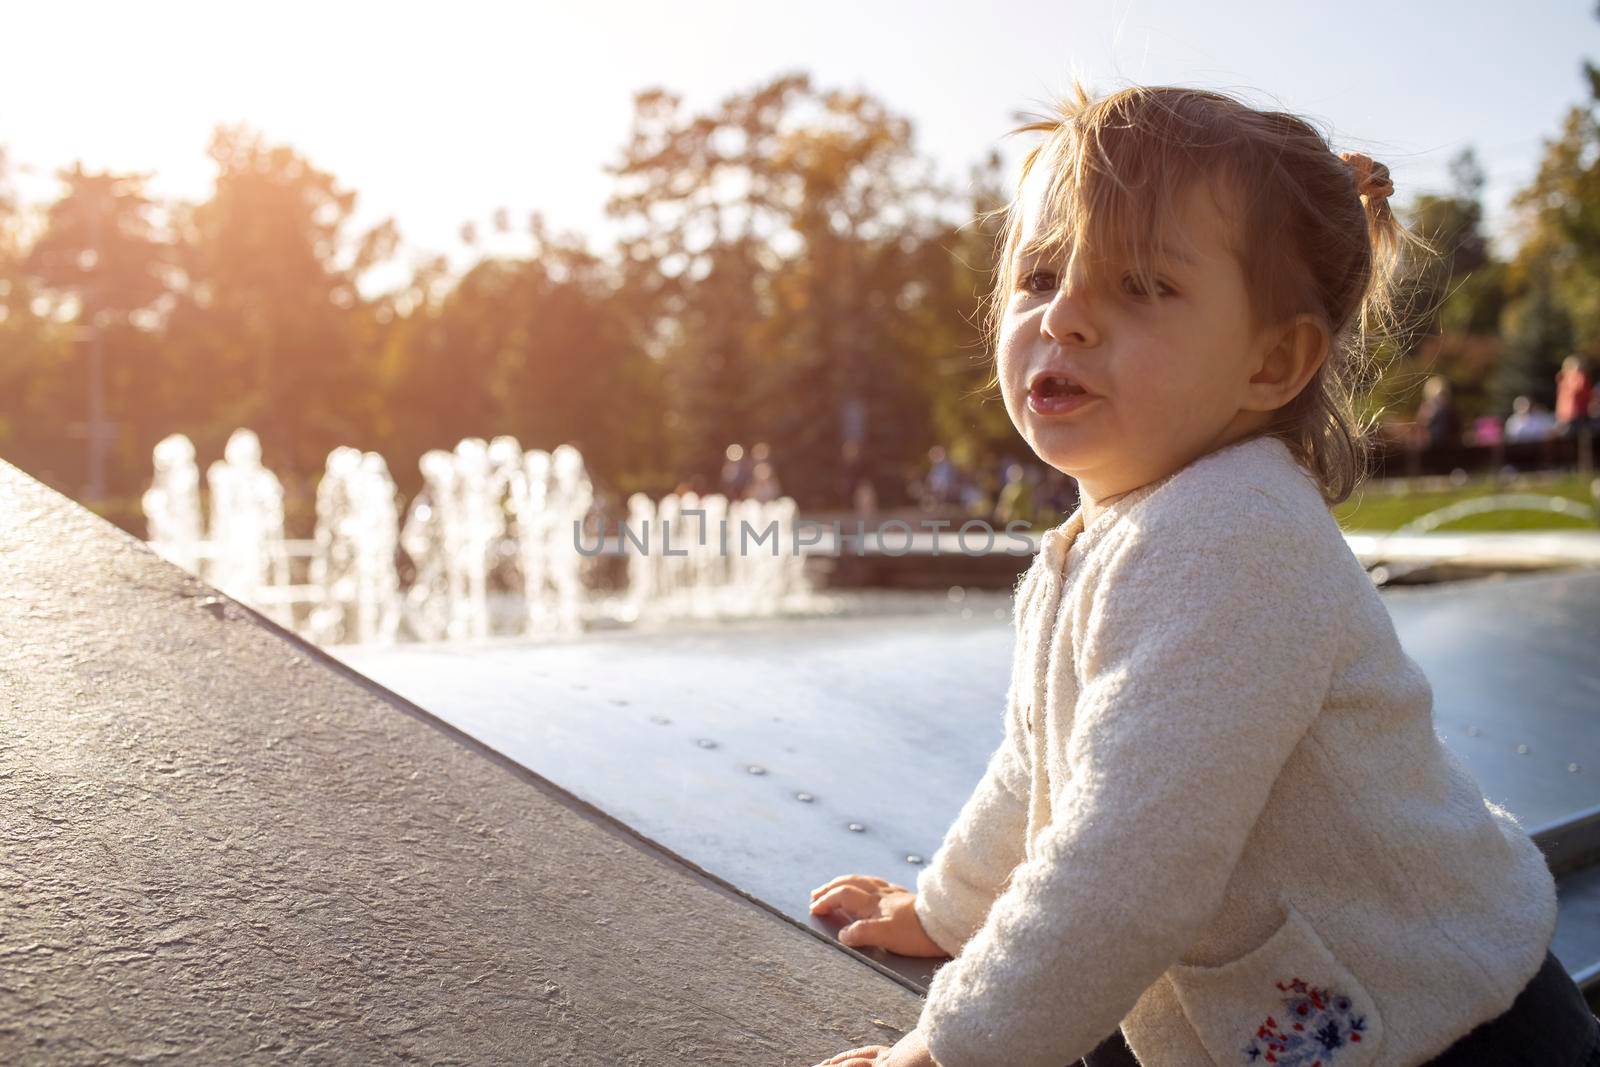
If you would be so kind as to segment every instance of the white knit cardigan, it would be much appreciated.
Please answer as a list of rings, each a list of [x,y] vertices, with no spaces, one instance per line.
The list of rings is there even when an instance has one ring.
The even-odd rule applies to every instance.
[[[1279,438],[1237,441],[1115,501],[1085,529],[1081,509],[1044,536],[1041,550],[1017,587],[1014,615],[1017,637],[1003,742],[917,883],[916,911],[931,938],[955,957],[934,975],[918,1026],[941,1067],[1067,1067],[1120,1027],[1145,1067],[1249,1064],[1282,1067],[1403,1067],[1423,1063],[1480,1023],[1504,1011],[1543,962],[1555,928],[1555,883],[1540,851],[1510,813],[1494,803],[1434,732],[1431,685],[1401,648],[1387,610],[1311,480]]]

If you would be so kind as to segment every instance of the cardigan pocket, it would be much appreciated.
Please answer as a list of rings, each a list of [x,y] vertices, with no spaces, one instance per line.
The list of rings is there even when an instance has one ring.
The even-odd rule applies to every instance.
[[[1245,955],[1218,966],[1174,964],[1167,972],[1184,1012],[1210,1057],[1219,1065],[1273,1065],[1277,1067],[1364,1067],[1375,1062],[1384,1032],[1373,998],[1334,956],[1304,916],[1286,902],[1286,919],[1265,942]]]

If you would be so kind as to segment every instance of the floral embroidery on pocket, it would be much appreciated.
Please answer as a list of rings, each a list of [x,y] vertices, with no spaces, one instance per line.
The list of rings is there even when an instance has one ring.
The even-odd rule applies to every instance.
[[[1309,984],[1297,977],[1287,983],[1277,982],[1277,988],[1285,994],[1282,998],[1284,1022],[1280,1022],[1276,1015],[1269,1015],[1257,1028],[1254,1038],[1243,1050],[1245,1063],[1268,1063],[1283,1067],[1334,1067],[1342,1049],[1362,1041],[1366,1026],[1366,1016],[1353,1014],[1350,998]]]

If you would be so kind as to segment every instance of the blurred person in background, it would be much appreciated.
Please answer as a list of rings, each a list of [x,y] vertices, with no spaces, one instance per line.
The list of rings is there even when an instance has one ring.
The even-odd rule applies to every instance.
[[[973,475],[963,480],[960,490],[960,503],[962,512],[968,517],[992,521],[998,487],[989,467],[983,466]]]
[[[1556,379],[1557,385],[1556,406],[1554,416],[1560,435],[1564,437],[1575,436],[1580,429],[1589,425],[1590,409],[1594,396],[1593,381],[1583,358],[1576,353],[1565,358]]]
[[[771,463],[764,459],[759,459],[755,466],[747,493],[748,498],[763,503],[769,503],[778,499],[782,494],[781,484]],[[757,445],[756,449],[761,449],[765,446]]]
[[[1508,443],[1535,442],[1548,440],[1558,433],[1557,419],[1547,410],[1533,402],[1530,397],[1523,395],[1515,398],[1513,402],[1513,412],[1505,421],[1505,438]]]
[[[1477,418],[1473,421],[1471,433],[1471,443],[1476,446],[1491,446],[1502,443],[1505,439],[1504,434],[1504,427],[1500,419],[1493,415],[1485,415]]]
[[[869,519],[876,515],[878,508],[878,497],[871,479],[863,478],[858,483],[854,492],[852,501],[855,514],[858,518]]]
[[[1014,462],[1007,466],[1004,481],[996,507],[996,520],[1003,525],[1014,521],[1024,521],[1032,523],[1034,516],[1033,488],[1023,464]]]
[[[740,444],[735,443],[728,446],[725,453],[725,461],[721,473],[721,491],[730,500],[741,499],[753,473],[754,461]]]
[[[934,445],[928,452],[929,467],[924,483],[924,505],[930,510],[946,507],[959,501],[960,471],[950,459],[942,446]]]
[[[1416,416],[1416,423],[1420,431],[1420,447],[1425,450],[1432,450],[1460,444],[1462,433],[1460,416],[1455,406],[1449,381],[1443,375],[1432,375],[1424,384],[1422,401]]]

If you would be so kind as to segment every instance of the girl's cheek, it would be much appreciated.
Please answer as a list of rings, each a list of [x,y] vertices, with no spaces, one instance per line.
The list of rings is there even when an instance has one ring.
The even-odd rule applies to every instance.
[[[1019,332],[1024,328],[1014,321],[1002,322],[997,336],[996,343],[997,358],[1002,364],[1008,366],[1026,357],[1025,335]]]

